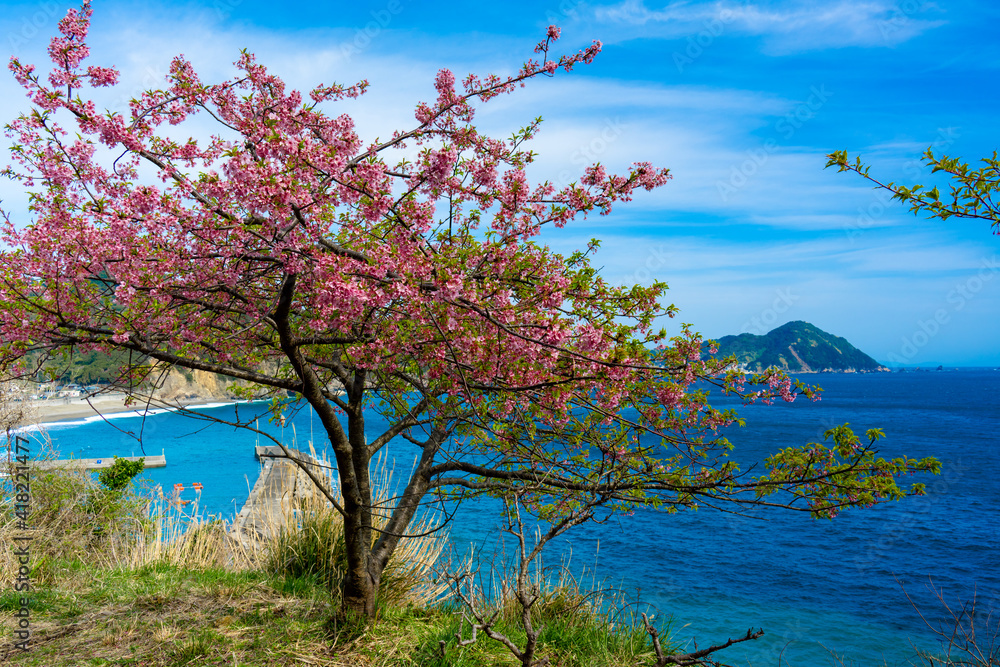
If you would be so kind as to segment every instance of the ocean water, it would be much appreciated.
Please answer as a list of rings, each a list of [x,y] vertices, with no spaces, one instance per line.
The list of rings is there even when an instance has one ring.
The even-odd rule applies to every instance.
[[[569,561],[569,568],[624,591],[634,604],[648,607],[661,622],[669,617],[673,636],[689,649],[721,643],[752,628],[764,628],[765,636],[716,654],[726,663],[749,666],[910,665],[916,648],[933,651],[940,645],[903,594],[904,589],[933,625],[947,621],[946,609],[928,587],[931,582],[955,611],[976,596],[976,622],[982,631],[992,610],[994,627],[1000,614],[1000,406],[1000,371],[992,369],[955,369],[942,371],[801,376],[804,381],[824,387],[822,401],[741,408],[747,427],[729,429],[737,460],[749,462],[785,446],[820,440],[825,429],[847,422],[858,432],[878,426],[888,435],[880,444],[882,455],[937,456],[943,463],[943,474],[926,478],[928,495],[861,511],[846,511],[832,521],[817,521],[803,514],[777,510],[738,516],[705,509],[670,516],[644,510],[600,525],[580,526],[548,549],[547,563]],[[202,482],[201,507],[228,518],[243,504],[260,468],[252,453],[257,440],[253,434],[168,413],[147,417],[125,416],[46,425],[45,431],[61,456],[94,457],[166,453],[167,467],[145,471],[143,478],[169,492],[177,482],[186,486],[181,498],[194,499],[191,482]],[[449,526],[451,541],[460,555],[473,546],[480,554],[496,548],[499,519],[492,501],[474,501],[461,506]],[[305,447],[310,439],[322,443],[317,421],[303,410],[284,429],[259,421],[288,444]],[[243,419],[264,405],[202,407],[203,413],[229,419],[237,408]],[[398,475],[409,470],[414,454],[401,445],[390,451]],[[369,440],[378,434],[380,423],[371,419]]]

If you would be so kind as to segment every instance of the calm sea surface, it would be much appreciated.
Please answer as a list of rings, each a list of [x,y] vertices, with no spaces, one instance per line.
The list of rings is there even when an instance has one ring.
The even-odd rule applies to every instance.
[[[1000,609],[1000,370],[955,370],[857,375],[810,375],[801,379],[824,388],[822,401],[742,408],[748,426],[729,430],[739,461],[751,461],[785,446],[820,440],[825,429],[848,421],[857,433],[871,427],[883,428],[882,455],[937,456],[945,465],[941,476],[927,478],[928,495],[863,511],[846,512],[833,521],[818,521],[794,512],[760,511],[749,517],[722,514],[708,509],[670,516],[644,511],[601,525],[582,526],[552,548],[547,561],[556,565],[571,553],[571,570],[596,569],[596,577],[650,606],[661,620],[671,615],[675,638],[703,647],[763,626],[766,636],[717,654],[734,665],[775,666],[807,667],[836,664],[833,653],[854,665],[910,665],[914,647],[933,650],[937,644],[902,592],[901,584],[932,623],[944,619],[944,609],[927,588],[930,579],[953,607],[977,595],[977,622],[984,625],[991,607],[995,626]],[[141,419],[133,416],[47,425],[45,429],[61,456],[104,457],[144,453],[134,437],[141,430],[145,454],[166,454],[167,468],[146,470],[143,477],[169,491],[176,482],[185,485],[184,498],[193,498],[191,482],[203,483],[202,509],[230,518],[242,505],[260,470],[252,452],[257,436],[169,413]],[[487,501],[461,507],[451,525],[451,539],[459,553],[474,545],[477,552],[494,550],[499,522],[494,505]],[[302,411],[290,425],[273,433],[304,448],[314,434],[321,444],[318,422]],[[409,470],[414,455],[401,445],[394,450],[397,475]],[[231,418],[234,406],[203,408],[206,414]],[[240,417],[252,414],[254,405],[242,405]],[[369,440],[379,433],[378,423],[370,423]]]

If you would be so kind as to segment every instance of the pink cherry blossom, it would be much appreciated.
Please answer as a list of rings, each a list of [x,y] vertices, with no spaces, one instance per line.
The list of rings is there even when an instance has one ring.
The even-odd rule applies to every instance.
[[[35,109],[8,124],[12,163],[3,173],[31,195],[31,219],[9,212],[0,224],[0,369],[24,369],[28,355],[66,349],[127,351],[132,358],[216,372],[278,399],[297,394],[317,411],[331,446],[350,529],[350,570],[379,575],[425,494],[447,487],[454,490],[519,492],[548,519],[597,497],[620,511],[644,502],[687,503],[684,490],[697,482],[726,502],[731,494],[763,492],[764,482],[727,479],[726,443],[716,431],[734,421],[733,413],[712,409],[697,382],[753,400],[793,399],[806,390],[775,370],[747,379],[731,374],[729,362],[702,355],[703,339],[687,327],[671,338],[655,326],[677,312],[665,299],[666,284],[623,286],[608,283],[590,262],[596,243],[564,256],[541,242],[546,228],[571,225],[670,182],[670,171],[640,160],[618,174],[593,164],[568,186],[533,182],[528,173],[544,159],[529,148],[542,127],[534,120],[508,138],[489,137],[472,125],[476,111],[492,100],[596,58],[601,42],[569,55],[548,55],[560,29],[551,26],[536,51],[544,55],[504,74],[467,75],[459,93],[453,72],[442,68],[433,79],[436,100],[414,103],[415,123],[371,138],[359,137],[348,102],[366,92],[369,82],[320,84],[306,94],[290,88],[247,51],[236,57],[233,79],[205,83],[184,56],[174,58],[161,88],[139,93],[125,113],[100,111],[85,88],[117,86],[118,72],[112,66],[87,64],[90,5],[68,12],[49,46],[50,72],[12,58],[9,67]],[[374,456],[394,437],[416,444],[420,464],[403,499],[389,510],[389,537],[371,535],[370,467]],[[817,472],[793,458],[768,464],[781,485],[826,503],[822,488],[800,490],[803,477]],[[347,581],[344,603],[373,614],[376,586],[366,577]],[[366,438],[365,414],[378,409],[392,426],[385,437]],[[122,367],[122,386],[134,391],[148,366]],[[832,454],[818,472],[837,470]],[[866,487],[851,477],[847,492]],[[714,467],[697,478],[694,465]],[[869,451],[843,449],[857,459]]]

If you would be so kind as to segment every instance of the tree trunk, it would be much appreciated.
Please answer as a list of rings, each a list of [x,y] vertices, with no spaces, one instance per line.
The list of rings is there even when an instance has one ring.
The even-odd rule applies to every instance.
[[[342,600],[341,614],[352,614],[373,619],[377,611],[377,601],[381,576],[381,570],[374,561],[371,546],[371,531],[363,528],[365,522],[363,517],[366,513],[370,518],[370,509],[348,503],[345,498],[344,538],[347,566],[341,586]]]
[[[348,569],[345,573],[342,585],[342,604],[341,615],[350,614],[366,617],[370,619],[375,617],[377,610],[377,603],[380,580],[380,575],[374,575],[370,551],[361,562],[350,562],[355,559],[348,557]]]

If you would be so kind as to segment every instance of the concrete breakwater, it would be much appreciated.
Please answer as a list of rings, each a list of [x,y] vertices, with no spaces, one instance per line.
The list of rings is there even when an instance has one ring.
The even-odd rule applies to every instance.
[[[165,455],[156,456],[142,456],[112,457],[81,459],[66,459],[46,461],[40,461],[33,464],[39,469],[71,469],[94,470],[109,468],[113,465],[115,458],[136,462],[140,460],[144,461],[144,469],[166,467]]]
[[[266,540],[272,536],[277,527],[284,523],[283,517],[298,501],[313,495],[315,483],[304,468],[308,469],[312,476],[324,481],[328,480],[327,471],[329,464],[299,450],[287,448],[287,452],[276,446],[256,446],[255,455],[262,463],[261,472],[244,505],[231,524],[230,536],[241,542]]]

